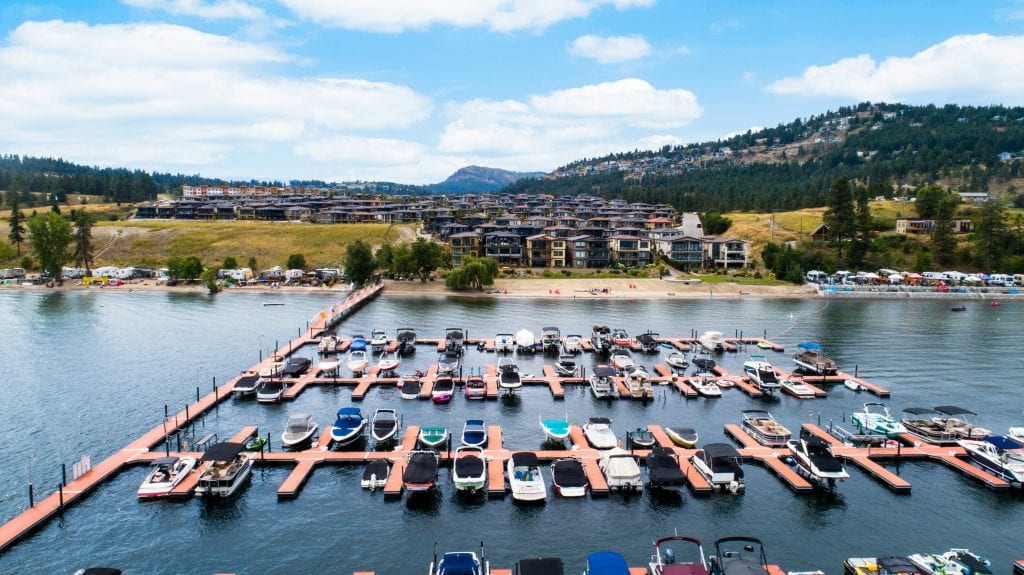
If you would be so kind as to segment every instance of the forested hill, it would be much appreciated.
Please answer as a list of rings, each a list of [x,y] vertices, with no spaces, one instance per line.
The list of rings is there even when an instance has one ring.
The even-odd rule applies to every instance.
[[[1024,107],[915,106],[865,103],[720,141],[617,154],[579,161],[559,168],[547,179],[520,180],[505,190],[513,193],[592,194],[653,203],[668,203],[686,211],[786,210],[825,205],[827,187],[840,175],[870,186],[872,195],[893,195],[902,187],[935,182],[959,191],[1015,191],[1014,180],[1024,176]]]

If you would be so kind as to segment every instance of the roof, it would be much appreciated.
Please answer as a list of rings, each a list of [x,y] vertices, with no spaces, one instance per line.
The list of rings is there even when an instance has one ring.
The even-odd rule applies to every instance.
[[[587,559],[587,569],[584,575],[629,575],[629,568],[622,555],[616,552],[603,551],[590,554]]]
[[[935,411],[944,414],[948,416],[965,415],[977,415],[976,413],[967,409],[956,406],[947,405],[945,406],[939,406],[935,407]]]
[[[922,415],[939,413],[933,409],[929,408],[917,407],[909,407],[902,410],[904,412],[909,413],[915,415]]]
[[[797,344],[798,347],[803,349],[810,350],[820,350],[824,348],[821,344],[810,342],[802,342]]]
[[[712,458],[723,457],[740,457],[739,452],[731,445],[723,443],[712,443],[704,446],[703,449],[706,455]]]
[[[153,461],[151,464],[152,466],[167,465],[172,465],[176,463],[179,458],[174,456],[169,456],[165,457],[162,457]]]
[[[1014,440],[1006,436],[998,435],[989,435],[984,438],[984,441],[991,444],[997,448],[1003,450],[1014,449],[1018,449],[1022,446]]]
[[[223,442],[215,444],[207,450],[201,459],[202,462],[215,461],[232,461],[242,450],[244,446],[240,443]]]
[[[598,424],[611,424],[610,418],[600,417],[593,417],[589,419],[589,423]]]
[[[536,455],[531,452],[517,452],[512,454],[512,461],[514,466],[535,466],[539,465],[539,461]]]

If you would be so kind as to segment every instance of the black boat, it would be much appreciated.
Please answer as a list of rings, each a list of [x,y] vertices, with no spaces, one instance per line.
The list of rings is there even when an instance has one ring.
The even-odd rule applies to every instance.
[[[610,353],[613,344],[611,336],[611,329],[607,326],[592,326],[591,344],[593,352],[597,354],[606,355]]]
[[[283,377],[293,378],[301,375],[307,371],[311,365],[311,360],[303,357],[290,357],[285,364],[279,373]]]
[[[709,559],[711,566],[711,572],[715,575],[765,575],[770,574],[763,544],[760,540],[752,537],[738,536],[719,538],[715,543],[716,554]],[[741,543],[743,547],[738,547]]]
[[[462,356],[465,340],[465,332],[460,328],[447,328],[445,338],[445,351],[452,352]]]
[[[397,346],[396,351],[398,355],[404,356],[415,352],[416,338],[416,332],[411,328],[398,328],[396,338]]]
[[[691,363],[698,368],[698,371],[705,372],[711,372],[716,366],[716,362],[708,351],[701,351],[692,359]]]
[[[654,332],[649,331],[636,337],[637,342],[640,344],[642,353],[658,353],[660,345],[658,341],[659,334]]]
[[[646,459],[650,487],[672,489],[685,484],[685,477],[682,472],[675,452],[671,449],[655,445]]]
[[[402,477],[404,488],[412,492],[417,491],[426,491],[435,487],[438,473],[438,455],[432,451],[417,451],[410,455]]]
[[[574,458],[566,458],[553,461],[551,467],[553,481],[553,485],[555,492],[564,497],[583,497],[586,493],[588,482],[585,471],[581,462]]]
[[[390,470],[387,459],[378,459],[368,463],[364,471],[361,481],[361,487],[373,490],[385,487],[387,482]]]
[[[745,485],[744,475],[740,464],[742,458],[738,451],[731,445],[723,443],[714,443],[706,445],[691,457],[691,462],[696,470],[716,489],[728,489],[733,492],[737,492],[743,489]]]
[[[517,565],[517,571],[518,575],[564,575],[564,566],[561,558],[537,558],[533,559],[521,559]]]

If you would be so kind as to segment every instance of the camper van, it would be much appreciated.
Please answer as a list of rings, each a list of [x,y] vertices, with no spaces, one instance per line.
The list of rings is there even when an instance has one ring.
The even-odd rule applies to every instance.
[[[811,283],[824,283],[828,281],[828,276],[825,272],[816,270],[812,270],[807,272],[806,273],[806,280]]]
[[[987,283],[991,286],[1014,287],[1016,284],[1013,276],[1006,274],[991,274]]]

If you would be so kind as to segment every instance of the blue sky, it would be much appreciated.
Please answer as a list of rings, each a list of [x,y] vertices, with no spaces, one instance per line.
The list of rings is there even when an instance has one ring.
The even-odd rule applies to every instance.
[[[707,140],[865,100],[915,103],[1024,104],[1024,1],[1005,0],[989,2],[885,2],[628,0],[53,0],[45,3],[7,3],[0,11],[0,152],[63,157],[77,162],[246,179],[386,180],[420,184],[439,181],[461,166],[475,164],[518,170],[548,171],[573,160],[615,151]]]

